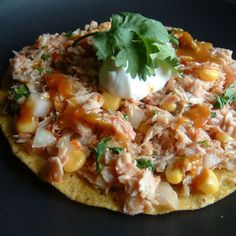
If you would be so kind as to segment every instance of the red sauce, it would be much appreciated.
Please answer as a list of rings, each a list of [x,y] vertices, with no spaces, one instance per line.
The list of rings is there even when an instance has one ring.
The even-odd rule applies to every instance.
[[[52,54],[52,60],[55,61],[62,61],[63,60],[63,56],[55,52]]]
[[[31,121],[33,118],[33,108],[29,103],[25,102],[26,103],[21,104],[20,109],[20,115],[18,119],[19,122],[26,123],[29,121]]]
[[[68,98],[72,96],[72,81],[64,76],[63,74],[57,72],[53,72],[55,73],[47,74],[44,77],[49,90],[52,94],[52,91],[57,92],[65,98]]]
[[[26,103],[21,104],[20,109],[20,114],[16,121],[16,129],[18,133],[26,132],[27,133],[33,133],[36,129],[36,125],[38,121],[38,119],[37,118],[33,116],[33,105],[28,102],[24,102]]]
[[[205,42],[200,42],[193,39],[191,35],[187,32],[183,31],[175,31],[174,33],[179,40],[179,46],[176,51],[177,56],[185,56],[190,57],[190,61],[204,62],[209,61],[214,61],[216,60],[215,56],[214,58],[210,52],[210,51],[213,47],[211,43]]]
[[[191,165],[191,169],[189,174],[193,176],[195,176],[197,174],[197,170],[202,166],[203,162],[203,160],[201,156],[197,155],[193,155],[191,156],[185,157],[181,157],[178,159],[177,159],[176,163],[176,167],[180,169],[182,169],[186,167],[187,165]]]

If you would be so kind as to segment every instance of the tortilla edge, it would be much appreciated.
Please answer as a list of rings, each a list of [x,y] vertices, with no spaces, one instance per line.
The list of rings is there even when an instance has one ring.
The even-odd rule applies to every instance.
[[[72,174],[65,173],[63,179],[62,183],[51,183],[51,184],[70,199],[80,203],[91,206],[100,207],[115,211],[122,212],[122,206],[121,202],[118,203],[115,199],[117,194],[113,193],[109,193],[106,195],[102,194],[99,190],[92,187],[88,182],[84,180],[74,173]],[[224,198],[236,190],[236,179],[235,176],[236,172],[232,172],[225,170],[216,170],[215,172],[218,178],[220,185],[219,191],[213,195],[198,194],[187,197],[183,197],[179,196],[179,205],[178,209],[170,209],[163,207],[157,206],[154,210],[147,210],[144,214],[156,215],[168,213],[178,211],[190,210],[194,210],[202,208],[212,204]],[[12,153],[18,158],[39,177],[43,180],[40,176],[39,173],[44,163],[41,157],[37,155],[31,155],[23,151],[21,145],[16,143],[13,137],[13,126],[11,125],[13,121],[11,117],[6,115],[0,114],[0,126],[11,147]],[[6,98],[6,90],[0,90],[0,107],[3,103]],[[3,81],[8,79],[6,76]],[[232,181],[233,178],[235,181]]]

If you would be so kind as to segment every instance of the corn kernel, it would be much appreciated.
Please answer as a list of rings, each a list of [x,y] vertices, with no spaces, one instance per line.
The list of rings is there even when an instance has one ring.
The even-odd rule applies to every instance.
[[[178,168],[174,168],[174,169],[167,167],[166,172],[165,170],[165,175],[168,182],[172,184],[177,184],[181,183],[183,179],[183,175],[182,171]]]
[[[218,78],[219,74],[218,70],[214,69],[209,69],[203,68],[199,70],[198,73],[199,78],[204,81],[211,82],[215,81]]]
[[[116,96],[114,96],[106,92],[103,92],[103,96],[104,100],[103,109],[108,110],[114,111],[118,110],[118,109],[120,105],[121,98]]]
[[[64,166],[63,167],[65,171],[70,173],[73,172],[77,171],[79,169],[84,165],[86,158],[86,156],[84,152],[79,149],[75,148],[72,148],[67,154],[68,159]]]
[[[175,103],[171,102],[163,102],[165,103],[161,103],[160,106],[161,109],[166,110],[170,112],[172,112],[176,111],[177,107],[177,105]]]
[[[229,141],[233,140],[232,137],[231,137],[227,134],[223,132],[218,131],[215,135],[215,139],[217,140],[222,144],[223,144]]]
[[[202,172],[200,177],[202,178],[201,181],[198,186],[198,189],[202,192],[206,194],[213,194],[217,192],[219,188],[219,183],[217,177],[213,171],[209,169],[204,169]]]

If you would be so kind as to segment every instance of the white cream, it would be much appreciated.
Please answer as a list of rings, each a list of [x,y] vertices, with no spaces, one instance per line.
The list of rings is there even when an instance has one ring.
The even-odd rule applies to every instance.
[[[106,90],[110,93],[119,97],[128,99],[129,98],[136,100],[140,100],[142,99],[151,93],[158,90],[162,89],[171,76],[171,71],[166,72],[160,67],[155,70],[156,74],[155,76],[151,76],[147,77],[146,81],[142,80],[139,76],[132,78],[130,73],[126,73],[127,67],[123,67],[117,68],[115,65],[113,60],[109,59],[105,60],[101,66],[99,73],[99,83],[100,87]]]

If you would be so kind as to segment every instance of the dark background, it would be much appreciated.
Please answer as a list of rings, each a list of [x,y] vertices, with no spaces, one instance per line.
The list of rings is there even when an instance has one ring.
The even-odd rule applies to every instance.
[[[236,195],[234,194],[215,204],[204,209],[191,212],[178,212],[160,216],[137,215],[132,217],[102,209],[84,206],[69,200],[48,184],[42,182],[11,154],[9,145],[0,132],[0,235],[136,235],[236,235]],[[11,50],[18,50],[24,46],[32,43],[38,35],[47,32],[51,33],[71,30],[80,27],[94,19],[100,22],[108,20],[112,13],[123,11],[138,12],[148,17],[160,20],[166,25],[181,27],[191,32],[193,36],[201,40],[213,42],[215,46],[229,48],[236,51],[236,0],[223,1],[153,0],[75,0],[68,1],[54,0],[31,1],[27,0],[0,0],[0,79],[4,74],[7,68],[9,58],[13,57]]]

